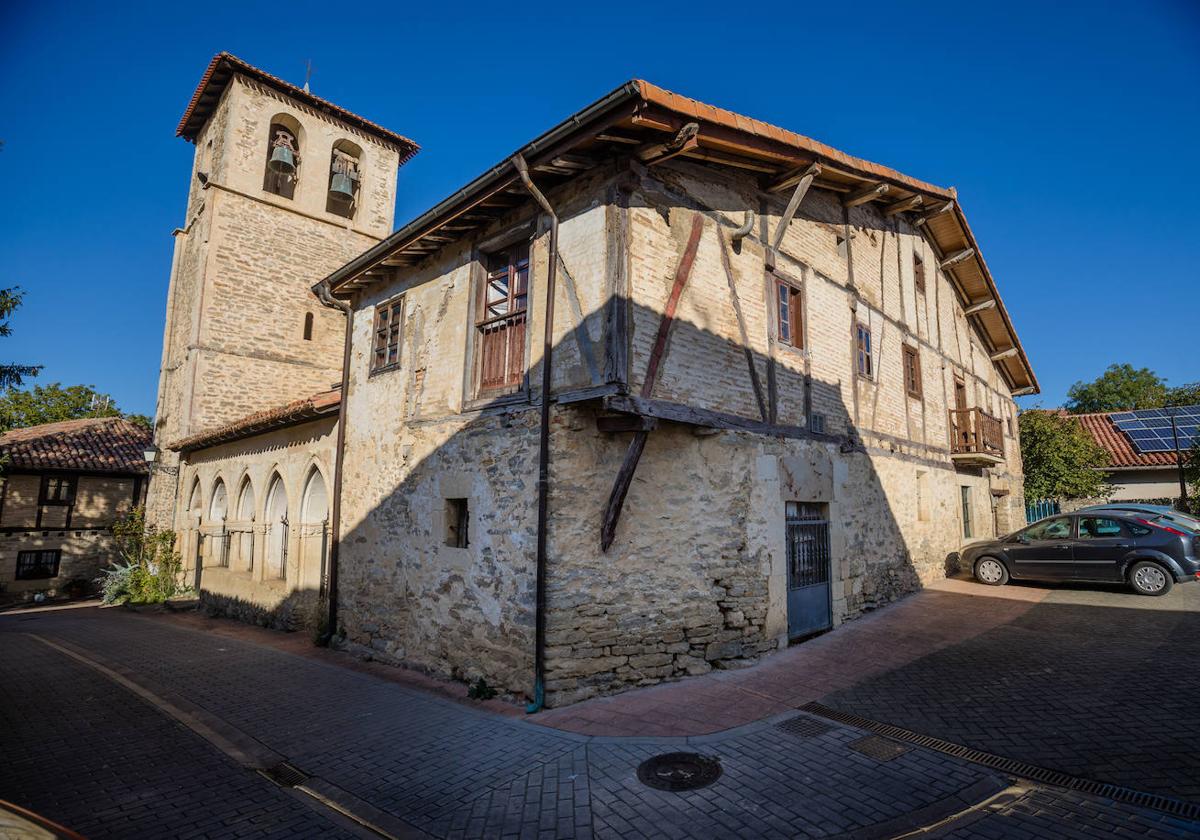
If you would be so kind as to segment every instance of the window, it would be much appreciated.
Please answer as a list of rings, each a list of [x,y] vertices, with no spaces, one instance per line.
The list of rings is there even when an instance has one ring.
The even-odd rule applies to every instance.
[[[464,549],[469,547],[469,513],[468,500],[464,498],[447,498],[445,502],[445,546]]]
[[[1071,539],[1071,525],[1068,517],[1058,517],[1037,523],[1024,531],[1022,535],[1030,540],[1050,540]]]
[[[360,181],[360,171],[361,149],[349,141],[339,140],[334,145],[331,155],[326,211],[347,218],[353,218],[357,204]]]
[[[529,264],[529,243],[523,243],[485,258],[485,274],[477,295],[476,309],[477,369],[477,389],[479,393],[515,390],[521,386],[525,367],[525,340],[528,300]]]
[[[371,365],[371,373],[392,369],[398,366],[400,361],[400,343],[403,324],[403,308],[404,298],[400,297],[376,306],[375,313],[373,351]]]
[[[61,556],[61,550],[42,550],[20,551],[17,558],[16,579],[21,580],[51,579],[58,576]]]
[[[53,476],[47,475],[42,478],[39,501],[39,505],[69,505],[73,503],[75,497],[77,476]]]
[[[963,535],[964,539],[969,539],[973,537],[971,495],[969,486],[960,486],[962,515]]]
[[[920,399],[922,395],[922,382],[919,349],[906,344],[902,346],[905,388],[909,396]]]
[[[868,378],[872,378],[874,369],[872,351],[871,332],[869,327],[861,323],[856,323],[856,368],[859,375]]]
[[[791,284],[777,280],[776,284],[777,296],[778,338],[781,343],[801,349],[804,345],[803,335],[802,302],[801,291]]]
[[[924,263],[923,259],[914,250],[913,257],[913,266],[914,286],[917,293],[924,294],[926,290],[925,280]]]
[[[1084,517],[1079,519],[1079,539],[1094,539],[1117,538],[1122,536],[1122,527],[1118,521],[1106,518]]]
[[[266,167],[263,190],[291,200],[294,195],[300,164],[299,125],[287,115],[278,115],[272,122],[270,126],[266,154]]]
[[[308,341],[312,340],[314,318],[313,313],[309,312],[305,314],[303,329],[303,340]]]

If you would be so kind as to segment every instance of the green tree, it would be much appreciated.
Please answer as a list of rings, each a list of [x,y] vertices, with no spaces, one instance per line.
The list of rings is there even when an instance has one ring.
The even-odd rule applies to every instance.
[[[1200,405],[1200,381],[1170,388],[1164,406],[1185,406]]]
[[[1102,470],[1108,463],[1108,455],[1076,420],[1056,412],[1035,409],[1021,412],[1018,419],[1026,496],[1029,500],[1087,498],[1101,495],[1106,480]]]
[[[11,335],[12,329],[9,320],[12,314],[21,304],[23,297],[23,292],[17,287],[0,289],[0,337],[6,337]],[[22,386],[25,377],[35,377],[41,371],[41,366],[17,364],[0,364],[0,389],[4,389]]]
[[[1109,366],[1102,375],[1092,382],[1076,382],[1068,391],[1067,410],[1072,413],[1109,412],[1162,407],[1166,403],[1169,390],[1164,380],[1148,368],[1136,369],[1127,364],[1114,364]]]
[[[10,389],[0,394],[0,431],[54,422],[92,417],[113,417],[124,416],[112,398],[88,385],[63,386],[60,382],[43,386],[39,385],[27,390]],[[148,419],[138,415],[131,415],[129,419],[148,424]]]

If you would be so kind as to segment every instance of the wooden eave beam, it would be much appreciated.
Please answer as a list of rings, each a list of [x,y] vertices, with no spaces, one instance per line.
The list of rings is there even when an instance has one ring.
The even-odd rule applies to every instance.
[[[884,216],[889,217],[896,215],[900,213],[915,210],[923,204],[924,200],[924,195],[917,194],[893,203],[887,206],[883,211]]]
[[[778,193],[795,186],[809,171],[813,163],[808,163],[789,171],[767,186],[766,191],[769,193]]]
[[[692,151],[699,148],[698,136],[699,132],[699,123],[691,122],[681,127],[670,141],[663,143],[652,143],[638,149],[635,154],[644,165],[651,166]]]
[[[971,305],[964,310],[964,315],[969,316],[975,315],[987,310],[995,308],[996,302],[995,298],[990,298]]]
[[[690,159],[696,159],[708,162],[762,173],[773,174],[777,169],[766,163],[758,162],[745,158],[705,149],[702,146],[683,153],[684,156]]]
[[[944,257],[939,264],[939,268],[944,269],[965,261],[975,254],[974,248],[967,248]]]
[[[955,201],[946,201],[936,208],[924,214],[915,221],[914,225],[918,227],[923,226],[933,219],[952,210],[955,205]]]
[[[998,362],[1008,358],[1015,357],[1018,353],[1018,348],[1014,346],[999,351],[990,355],[989,359],[993,362]]]
[[[873,183],[864,188],[852,193],[843,199],[843,205],[847,208],[852,208],[872,201],[886,194],[890,189],[890,185],[883,183]]]

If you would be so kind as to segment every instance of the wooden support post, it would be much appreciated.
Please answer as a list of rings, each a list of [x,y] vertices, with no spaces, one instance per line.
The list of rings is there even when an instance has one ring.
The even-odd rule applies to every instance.
[[[843,206],[847,208],[851,208],[871,201],[885,194],[890,190],[890,185],[883,183],[875,183],[849,195],[843,201]]]
[[[649,398],[652,394],[671,329],[678,303],[693,267],[704,225],[704,216],[697,212],[693,217],[691,232],[678,266],[672,288],[666,303],[641,390],[642,398]],[[601,525],[601,547],[604,552],[611,546],[630,484],[648,438],[649,429],[635,431],[613,485],[605,510]]]
[[[990,298],[971,305],[964,310],[964,315],[969,316],[977,314],[995,307],[996,303],[995,299]]]
[[[813,165],[818,165],[813,163],[800,166],[789,171],[768,186],[766,191],[770,193],[776,193],[781,192],[792,187],[808,174]]]
[[[1016,356],[1019,350],[1014,346],[997,352],[990,355],[991,361],[996,362],[1000,361],[1004,359]]]
[[[812,183],[813,179],[822,172],[819,164],[814,163],[807,168],[798,180],[783,215],[780,220],[771,244],[771,249],[777,251],[788,227]]]
[[[966,248],[945,257],[939,264],[939,268],[944,269],[964,261],[974,255],[975,251],[974,248]]]

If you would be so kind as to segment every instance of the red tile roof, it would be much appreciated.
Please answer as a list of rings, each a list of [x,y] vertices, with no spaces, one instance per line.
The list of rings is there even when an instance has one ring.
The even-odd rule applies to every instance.
[[[294,425],[334,414],[341,401],[341,389],[332,389],[280,406],[255,413],[219,427],[203,431],[168,445],[169,449],[184,452],[188,452]]]
[[[418,152],[420,147],[413,141],[266,72],[226,52],[215,55],[202,77],[177,127],[177,135],[194,142],[221,96],[234,72],[239,72],[273,88],[290,97],[358,128],[397,148],[400,152],[401,165]]]
[[[0,455],[7,459],[7,467],[24,470],[69,470],[129,474],[146,474],[148,470],[143,453],[153,437],[148,429],[121,418],[87,418],[53,423],[12,430],[0,435]]]
[[[1110,454],[1110,467],[1145,467],[1176,466],[1176,455],[1172,452],[1159,452],[1141,453],[1136,450],[1129,438],[1116,427],[1111,418],[1111,414],[1103,413],[1072,415],[1089,432],[1099,445]]]

